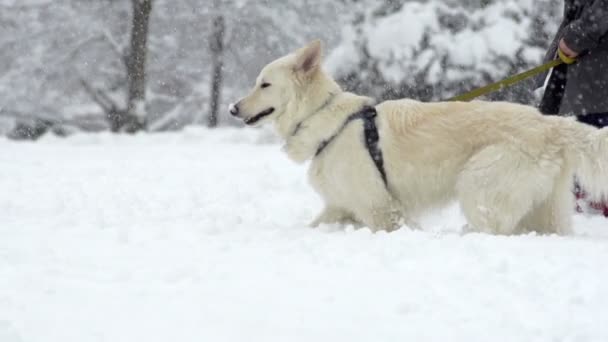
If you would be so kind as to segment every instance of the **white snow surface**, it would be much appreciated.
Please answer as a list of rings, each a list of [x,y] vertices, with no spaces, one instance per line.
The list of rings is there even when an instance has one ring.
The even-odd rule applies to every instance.
[[[427,216],[422,232],[403,229],[389,233],[333,226],[311,229],[306,226],[321,207],[320,200],[307,184],[305,167],[292,164],[267,131],[227,129],[212,131],[194,128],[182,133],[137,136],[79,135],[66,139],[48,137],[35,144],[0,140],[0,342],[267,341],[599,341],[608,341],[608,221],[600,217],[575,216],[576,235],[567,237],[530,235],[506,237],[477,234],[460,235],[463,220],[456,206]]]

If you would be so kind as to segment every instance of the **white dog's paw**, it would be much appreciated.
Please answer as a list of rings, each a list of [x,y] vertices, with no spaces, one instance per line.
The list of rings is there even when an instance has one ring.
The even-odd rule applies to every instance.
[[[335,222],[335,221],[332,216],[331,218],[330,216],[330,212],[331,211],[326,208],[311,222],[309,223],[309,227],[314,228],[318,228],[320,225],[325,224],[330,224]]]
[[[321,225],[333,225],[337,224],[342,226],[351,225],[355,227],[361,226],[361,223],[354,218],[350,213],[344,210],[336,208],[330,207],[326,207],[309,225],[310,227],[315,228],[319,227]]]
[[[481,228],[475,226],[468,223],[463,226],[460,234],[463,236],[469,234],[497,234],[491,230],[487,229],[479,229]]]
[[[320,222],[322,221],[318,219],[320,218],[316,218],[308,224],[309,227],[315,229],[313,228],[317,228],[324,222]]]
[[[422,230],[422,225],[417,221],[413,219],[405,217],[400,217],[402,218],[398,221],[398,225],[401,227],[405,227],[411,230],[421,231]]]
[[[460,231],[460,235],[463,236],[472,233],[472,228],[468,223],[463,225]]]

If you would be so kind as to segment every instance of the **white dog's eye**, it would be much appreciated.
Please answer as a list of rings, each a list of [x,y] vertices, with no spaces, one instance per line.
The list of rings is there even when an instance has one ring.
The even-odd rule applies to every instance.
[[[265,82],[261,84],[261,88],[266,88],[271,86],[271,84],[266,82]]]

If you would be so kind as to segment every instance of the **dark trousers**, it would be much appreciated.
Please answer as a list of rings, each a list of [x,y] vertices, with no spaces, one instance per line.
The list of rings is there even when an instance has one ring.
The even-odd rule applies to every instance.
[[[545,91],[540,103],[539,108],[540,112],[546,115],[558,115],[565,92],[568,70],[567,65],[563,64],[554,68],[551,72],[546,86]]]

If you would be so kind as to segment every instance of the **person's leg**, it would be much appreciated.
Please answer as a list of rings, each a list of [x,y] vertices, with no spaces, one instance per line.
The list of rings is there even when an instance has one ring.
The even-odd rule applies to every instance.
[[[567,65],[563,64],[552,69],[548,77],[546,84],[545,91],[539,105],[539,111],[546,115],[558,115],[559,113],[563,98],[565,94],[565,89],[567,78],[567,74],[568,70]]]

